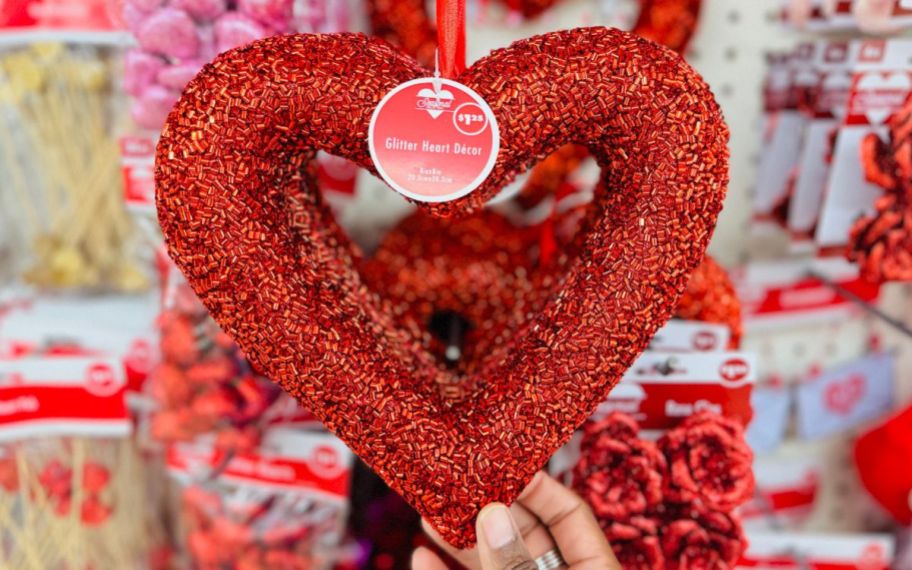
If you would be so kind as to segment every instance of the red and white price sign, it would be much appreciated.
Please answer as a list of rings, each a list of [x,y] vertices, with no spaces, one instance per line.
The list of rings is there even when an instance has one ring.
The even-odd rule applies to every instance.
[[[776,532],[754,532],[748,534],[748,549],[735,569],[827,570],[888,570],[895,548],[893,536],[884,534],[823,534]]]
[[[128,136],[120,139],[121,169],[124,186],[124,198],[128,208],[134,211],[155,213],[155,195],[154,172],[155,142],[147,137]]]
[[[219,480],[246,487],[299,492],[318,495],[324,498],[343,501],[347,500],[354,458],[352,452],[339,440],[329,433],[292,429],[278,428],[267,431],[260,449],[253,453],[238,454],[232,457],[219,476]],[[213,446],[211,441],[199,439],[190,443],[180,443],[169,447],[167,454],[168,470],[179,479],[191,479],[195,476],[204,476],[224,459],[224,455]]]
[[[731,333],[728,327],[720,324],[697,321],[689,321],[674,319],[667,322],[654,336],[649,348],[654,351],[669,352],[683,352],[696,351],[700,352],[723,351],[728,348],[731,337]]]
[[[649,430],[662,430],[672,428],[684,418],[704,411],[736,419],[746,426],[752,418],[751,392],[756,379],[756,365],[754,354],[735,352],[712,352],[672,354],[648,351],[641,355],[597,410],[596,416],[616,411],[628,414],[638,421],[642,428]]]
[[[499,132],[496,120],[489,106],[476,92],[458,82],[439,78],[421,78],[401,84],[386,95],[376,108],[370,122],[368,140],[371,157],[379,174],[393,189],[414,200],[425,202],[445,202],[465,196],[481,185],[493,169],[499,149]]]
[[[125,37],[121,29],[120,12],[122,8],[122,1],[116,0],[0,0],[0,43],[13,43],[38,39],[79,42],[98,44],[121,43]]]
[[[122,364],[115,359],[90,357],[48,357],[13,358],[0,360],[0,442],[32,437],[69,436],[96,437],[124,437],[129,434],[131,426],[125,401],[126,384]]]

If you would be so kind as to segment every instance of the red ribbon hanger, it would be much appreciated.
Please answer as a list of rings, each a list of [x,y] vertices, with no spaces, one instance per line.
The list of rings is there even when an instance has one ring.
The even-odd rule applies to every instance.
[[[445,78],[454,79],[466,68],[466,37],[465,33],[466,11],[465,0],[436,0],[436,11],[438,48],[437,63],[440,75]]]

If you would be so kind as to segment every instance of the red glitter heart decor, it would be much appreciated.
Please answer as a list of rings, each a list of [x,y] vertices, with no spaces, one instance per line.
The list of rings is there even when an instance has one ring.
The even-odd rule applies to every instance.
[[[424,67],[382,41],[354,34],[273,37],[221,55],[192,82],[169,117],[157,150],[156,183],[159,216],[170,254],[218,323],[237,341],[255,367],[299,399],[457,547],[474,543],[473,521],[479,509],[494,500],[509,503],[604,398],[672,311],[690,273],[704,255],[727,185],[727,130],[713,97],[699,76],[673,52],[615,29],[593,28],[552,33],[524,40],[484,58],[456,78],[487,100],[501,128],[500,150],[492,173],[478,190],[453,202],[421,205],[431,213],[446,215],[478,209],[521,171],[570,141],[585,145],[603,168],[603,180],[576,240],[565,251],[564,271],[548,285],[543,306],[515,326],[508,340],[481,359],[473,373],[460,373],[441,365],[408,327],[399,327],[391,306],[365,286],[357,270],[359,256],[316,191],[309,166],[317,150],[336,154],[374,172],[366,142],[370,116],[384,94],[403,82],[428,75]],[[441,388],[462,382],[471,387],[460,399],[449,398]]]

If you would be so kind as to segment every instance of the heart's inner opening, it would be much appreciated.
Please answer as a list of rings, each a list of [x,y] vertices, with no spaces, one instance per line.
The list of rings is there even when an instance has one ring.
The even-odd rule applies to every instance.
[[[466,335],[474,326],[471,322],[461,315],[453,311],[434,311],[428,323],[428,329],[437,341],[442,342],[444,347],[443,355],[446,365],[455,366],[461,358]]]
[[[385,202],[398,212],[398,220],[386,219],[358,226],[391,226],[378,243],[360,243],[366,251],[372,251],[360,268],[362,281],[392,306],[392,316],[403,328],[422,331],[424,346],[443,368],[459,374],[468,374],[517,334],[541,310],[554,291],[562,285],[571,243],[575,240],[601,172],[582,146],[568,145],[555,151],[501,191],[485,209],[470,216],[444,219],[424,214],[368,173],[358,177],[355,202]],[[344,222],[354,221],[343,210],[337,217]],[[381,208],[356,208],[373,214]]]

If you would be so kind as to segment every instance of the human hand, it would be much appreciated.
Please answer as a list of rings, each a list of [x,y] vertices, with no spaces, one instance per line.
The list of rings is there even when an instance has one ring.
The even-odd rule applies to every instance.
[[[557,548],[570,570],[622,570],[594,516],[580,497],[543,472],[539,472],[510,508],[496,502],[487,506],[478,515],[476,524],[478,543],[476,548],[459,551],[447,543],[424,521],[423,526],[428,535],[445,551],[469,570],[537,570],[536,558]],[[420,547],[413,554],[411,567],[415,570],[447,570],[444,562],[428,548]]]

